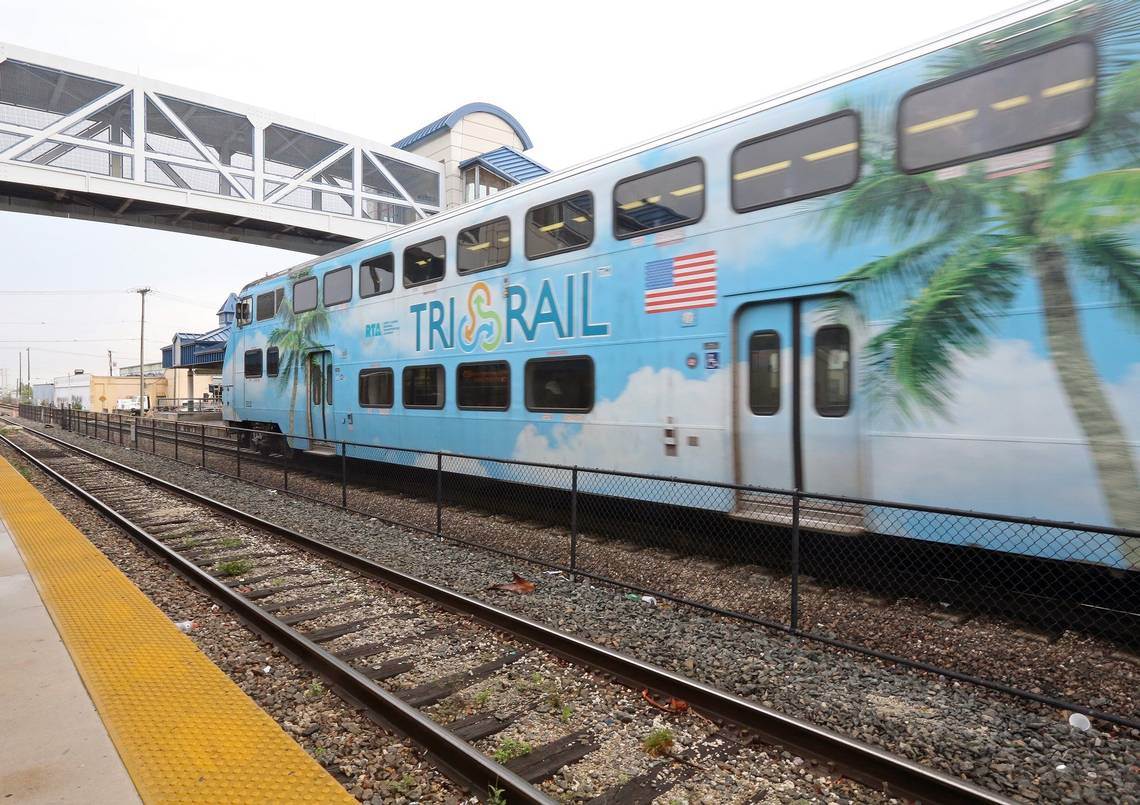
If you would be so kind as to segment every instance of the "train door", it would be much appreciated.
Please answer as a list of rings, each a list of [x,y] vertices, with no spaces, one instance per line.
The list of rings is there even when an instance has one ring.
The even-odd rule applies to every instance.
[[[327,350],[309,352],[309,402],[313,436],[315,440],[331,441],[336,439],[336,422],[333,410],[333,370],[332,353]],[[321,445],[313,444],[310,449],[318,449]]]
[[[810,492],[856,497],[860,492],[861,452],[854,396],[853,358],[859,334],[855,315],[845,297],[822,297],[760,303],[742,309],[737,318],[735,363],[737,398],[735,445],[737,473],[741,483],[783,490],[796,488]],[[848,532],[861,529],[862,515],[848,506],[812,502],[804,507],[805,522],[824,530]],[[738,496],[737,513],[748,518],[787,522],[790,500],[773,495],[743,493]]]

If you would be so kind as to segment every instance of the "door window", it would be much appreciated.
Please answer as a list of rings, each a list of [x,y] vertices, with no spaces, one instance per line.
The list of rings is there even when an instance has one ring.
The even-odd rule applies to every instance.
[[[749,344],[750,360],[749,385],[749,403],[752,413],[759,416],[770,416],[776,414],[780,407],[781,372],[780,367],[780,340],[777,332],[771,330],[752,333]]]
[[[841,325],[830,325],[816,331],[814,353],[815,407],[819,415],[825,417],[844,417],[849,411],[851,394],[850,337],[848,328]]]
[[[311,360],[310,371],[310,382],[312,390],[312,405],[317,406],[322,405],[323,393],[323,375],[319,358],[314,356]]]

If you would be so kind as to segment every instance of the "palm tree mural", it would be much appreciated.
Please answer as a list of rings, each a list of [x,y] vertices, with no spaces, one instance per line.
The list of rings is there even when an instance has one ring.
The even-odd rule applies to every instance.
[[[296,434],[295,418],[298,388],[304,385],[306,402],[309,399],[309,353],[321,347],[320,337],[328,330],[329,324],[327,313],[322,306],[298,315],[294,314],[290,299],[284,299],[279,310],[280,326],[271,331],[268,343],[279,348],[279,366],[277,382],[281,389],[290,388],[289,433]],[[306,403],[307,436],[313,437],[313,424],[311,406]]]
[[[1078,277],[1102,286],[1128,319],[1140,323],[1140,257],[1133,240],[1140,215],[1140,138],[1140,65],[1136,65],[1140,16],[1134,3],[1103,5],[1098,14],[1117,16],[1114,38],[1099,36],[1098,111],[1093,127],[1079,138],[1056,144],[1048,167],[1002,178],[987,177],[982,162],[967,165],[964,174],[950,179],[933,172],[907,176],[896,168],[889,120],[867,121],[862,178],[828,214],[827,225],[833,247],[849,243],[859,236],[880,233],[908,246],[867,263],[843,276],[843,288],[865,309],[875,305],[890,311],[889,324],[869,341],[864,374],[869,395],[881,403],[887,397],[907,419],[923,412],[944,415],[952,398],[957,358],[985,353],[993,333],[993,316],[1005,312],[1027,280],[1035,283],[1044,317],[1044,341],[1067,402],[1086,439],[1112,522],[1121,527],[1140,528],[1140,477],[1124,431],[1087,348],[1072,290]],[[1042,44],[1034,35],[1055,40],[1066,33],[1063,20],[1041,31],[1002,31],[986,49],[981,42],[966,43],[935,68],[936,78]],[[1126,561],[1140,566],[1140,540],[1127,540],[1119,546]],[[1009,38],[1004,50],[991,44]]]

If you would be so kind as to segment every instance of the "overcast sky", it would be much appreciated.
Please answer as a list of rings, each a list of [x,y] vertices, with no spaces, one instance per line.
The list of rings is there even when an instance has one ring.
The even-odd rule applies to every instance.
[[[145,76],[259,106],[383,142],[392,142],[464,103],[478,99],[496,103],[515,115],[536,143],[531,155],[553,169],[560,169],[948,32],[1007,8],[1011,3],[964,0],[942,4],[881,0],[775,3],[707,0],[698,4],[595,2],[540,5],[532,2],[379,2],[264,0],[157,3],[138,0],[0,0],[1,39],[15,44]],[[148,299],[146,361],[155,361],[175,330],[201,331],[215,324],[213,313],[229,293],[253,278],[306,259],[288,251],[137,228],[0,212],[0,366],[14,382],[18,349],[32,347],[32,380],[45,380],[78,368],[105,373],[110,349],[116,364],[138,363],[138,296],[126,290],[148,285],[158,292]]]

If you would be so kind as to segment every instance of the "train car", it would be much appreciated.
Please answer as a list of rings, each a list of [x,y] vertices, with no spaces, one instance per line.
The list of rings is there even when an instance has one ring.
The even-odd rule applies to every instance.
[[[350,457],[373,458],[372,445],[601,468],[1124,527],[1140,528],[1140,253],[1136,248],[1140,176],[1140,5],[1128,2],[1084,2],[1009,13],[983,25],[590,163],[568,169],[246,285],[225,357],[224,417],[295,448],[321,453],[327,440],[348,440]],[[936,530],[869,507],[816,513],[813,527],[840,533],[884,532],[1121,567],[1140,565],[1140,544],[1126,539],[1094,545],[1025,528],[1023,543],[990,544],[987,535],[945,518]],[[748,493],[724,488],[705,504],[741,517],[783,518]],[[510,479],[510,466],[473,460],[470,471]]]

